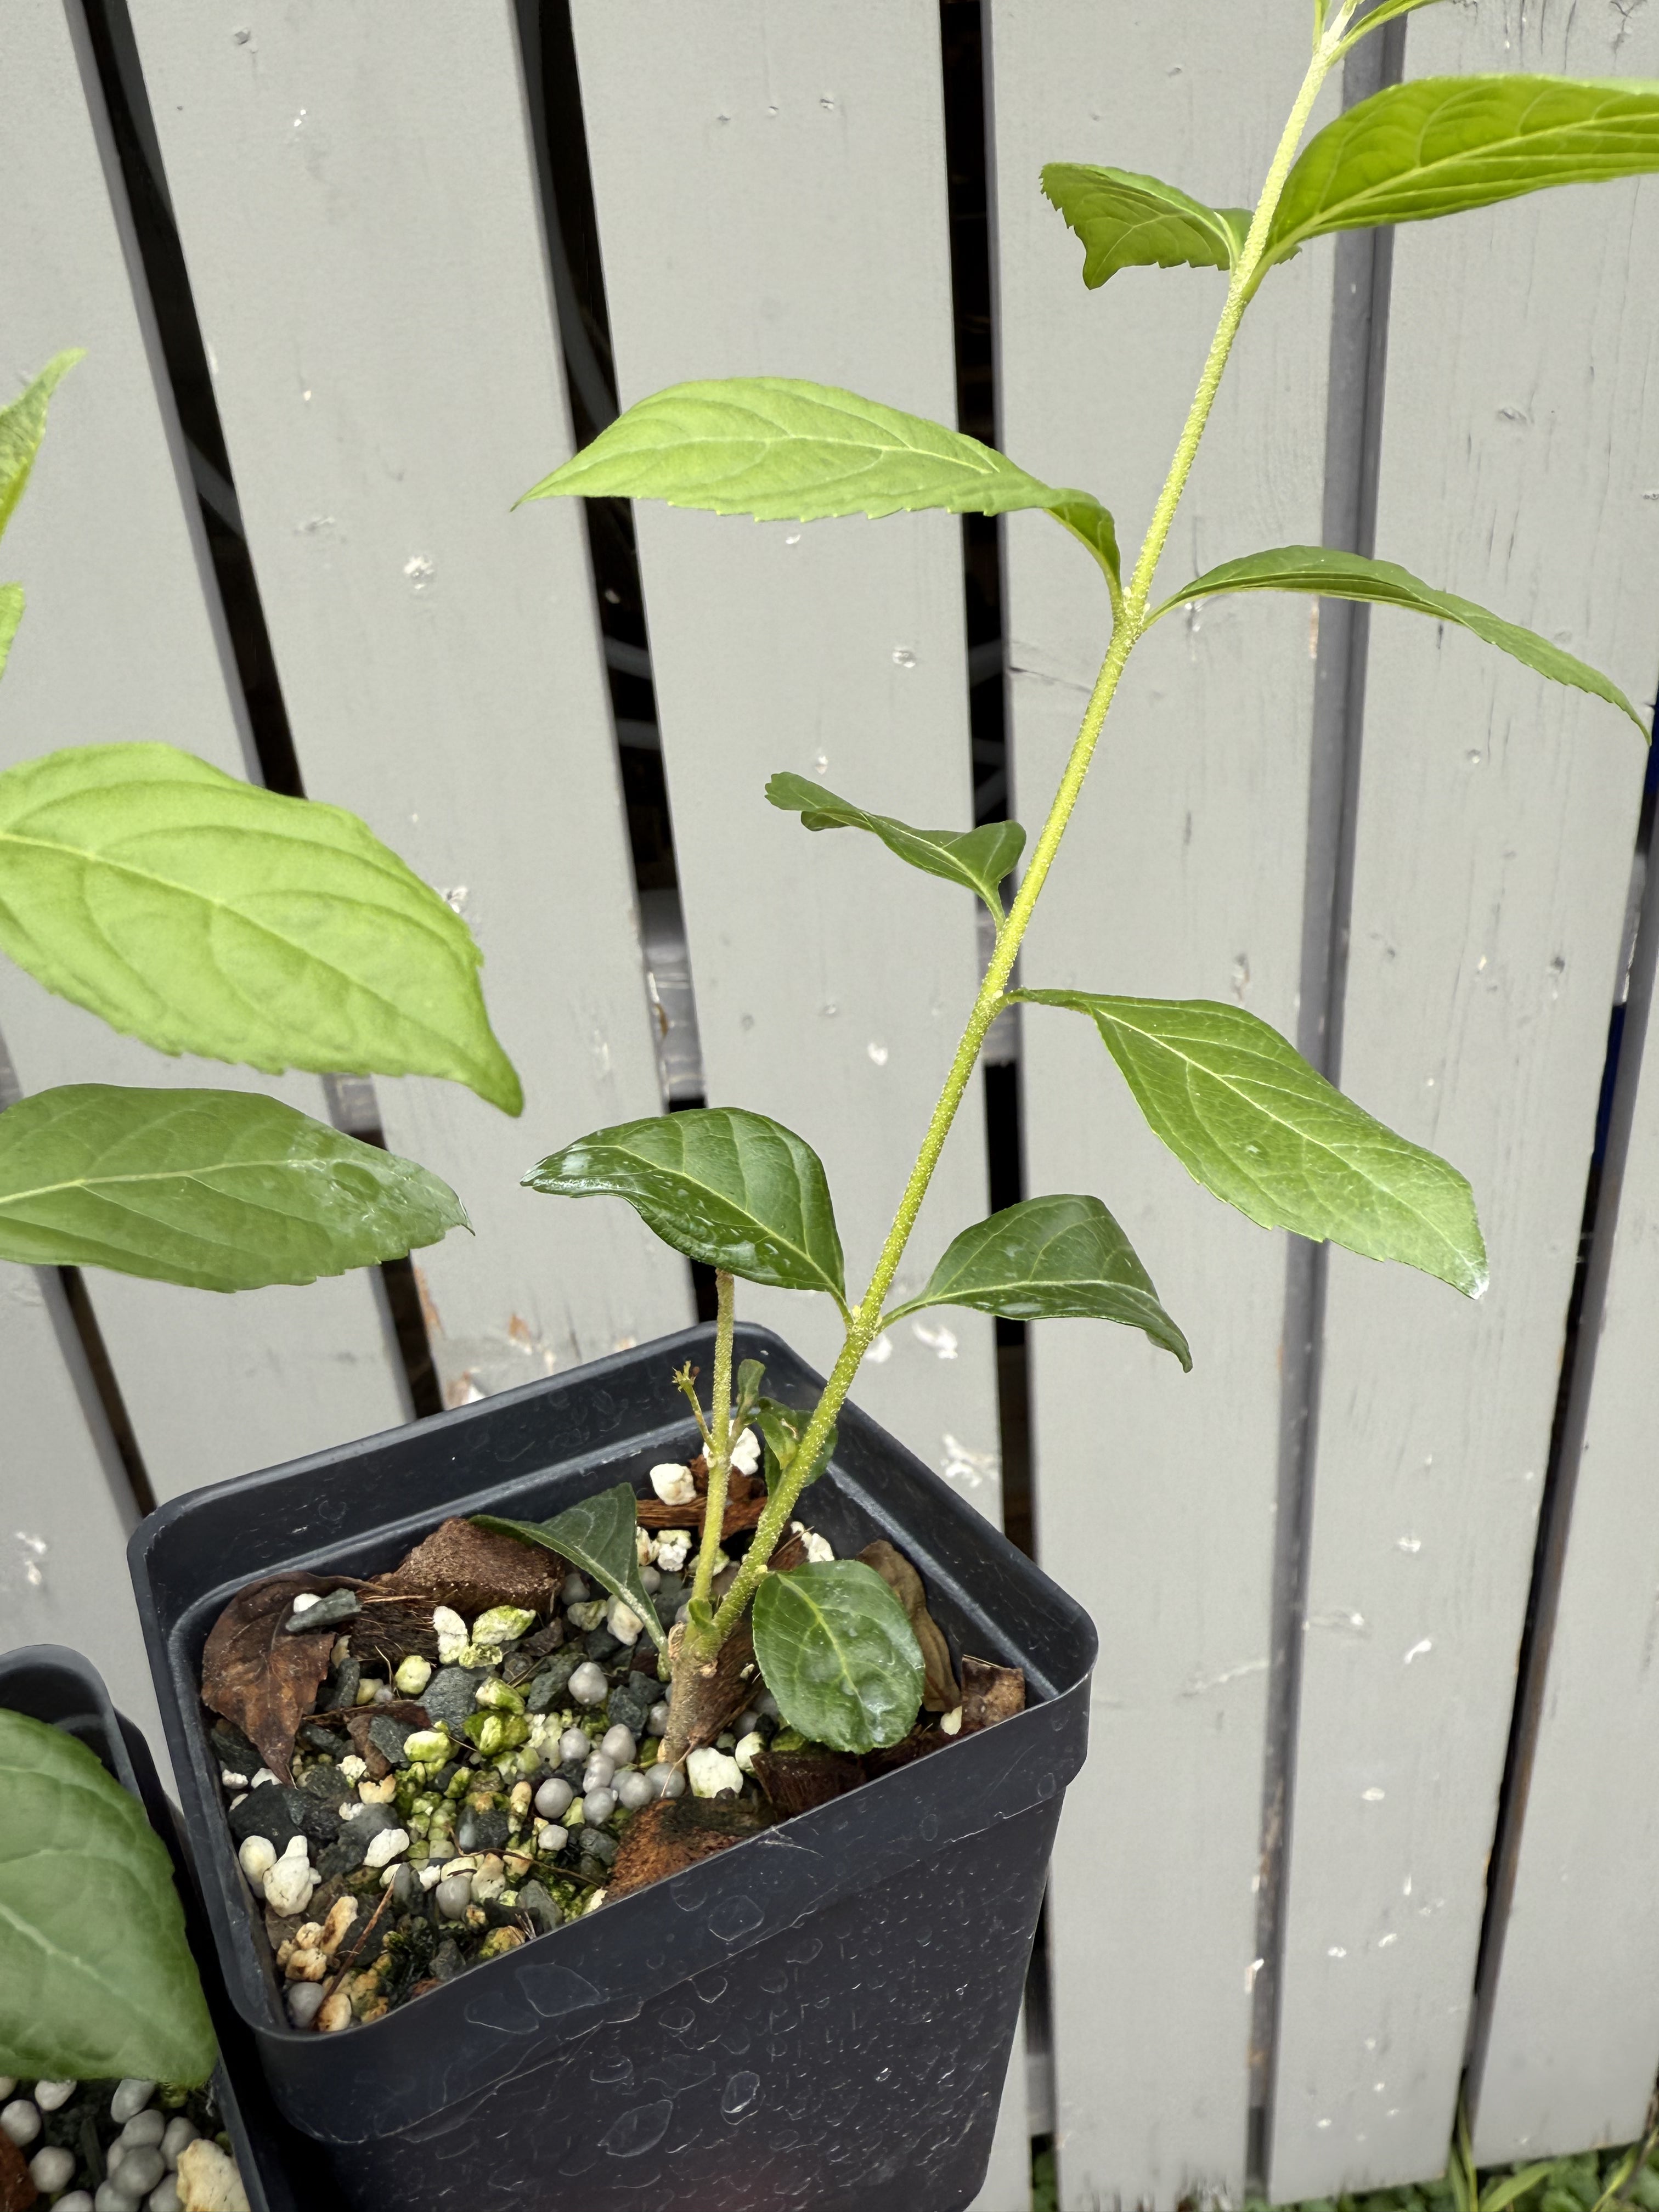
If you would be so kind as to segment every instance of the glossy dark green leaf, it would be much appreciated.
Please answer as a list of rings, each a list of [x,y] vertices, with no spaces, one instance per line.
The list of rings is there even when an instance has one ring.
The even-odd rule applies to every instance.
[[[786,771],[773,775],[766,787],[766,799],[781,811],[799,812],[807,830],[854,828],[875,835],[893,854],[916,868],[975,891],[1000,923],[1004,914],[999,886],[1017,864],[1025,843],[1025,832],[1018,823],[999,822],[967,832],[919,830],[891,817],[868,812],[805,777]]]
[[[682,1253],[746,1279],[776,1287],[824,1291],[844,1299],[844,1261],[823,1164],[805,1141],[775,1121],[739,1109],[693,1109],[600,1130],[551,1155],[522,1178],[526,1186],[550,1194],[617,1196],[629,1203],[659,1237]]]
[[[106,2080],[125,2075],[194,2086],[205,2081],[217,2059],[215,2036],[186,1938],[169,1856],[137,1802],[112,1779],[90,1750],[62,1731],[19,1713],[0,1709],[0,2072],[26,2079]]]
[[[631,1487],[624,1484],[590,1497],[542,1523],[484,1515],[471,1516],[474,1527],[515,1538],[556,1553],[634,1610],[659,1648],[666,1641],[653,1605],[641,1580],[636,1543],[636,1497]]]
[[[1334,1088],[1271,1027],[1241,1007],[1216,1002],[1128,999],[1065,991],[1028,991],[1013,994],[1027,1001],[1072,1008],[1091,1017],[1151,1127],[1202,1185],[1264,1227],[1283,1227],[1315,1241],[1331,1241],[1373,1259],[1395,1261],[1432,1274],[1473,1297],[1482,1294],[1488,1280],[1486,1258],[1469,1185],[1452,1166],[1389,1130]]]
[[[1084,282],[1097,289],[1123,268],[1139,265],[1210,267],[1231,270],[1237,264],[1252,220],[1249,210],[1211,208],[1155,178],[1109,167],[1060,162],[1046,165],[1042,173],[1042,191],[1085,249]]]
[[[16,584],[0,584],[0,673],[3,672],[26,606],[22,586]]]
[[[85,356],[81,349],[69,349],[58,354],[16,399],[0,411],[0,533],[3,532],[26,488],[45,432],[50,398],[64,374]]]
[[[769,1493],[775,1490],[792,1466],[797,1450],[811,1419],[811,1414],[763,1395],[757,1402],[752,1422],[761,1432],[763,1453],[763,1474]],[[815,1465],[805,1483],[814,1482],[831,1462],[837,1440],[837,1427],[832,1424],[817,1453]]]
[[[297,1285],[401,1256],[468,1224],[454,1192],[427,1170],[256,1093],[80,1085],[36,1093],[0,1113],[0,1257],[29,1265],[94,1266],[199,1288],[228,1292],[280,1283]]]
[[[902,1603],[881,1576],[861,1561],[837,1559],[763,1577],[752,1606],[756,1659],[787,1724],[814,1741],[855,1754],[895,1744],[908,1733],[921,1708],[925,1662]]]
[[[805,520],[927,509],[994,514],[1029,508],[1054,512],[1097,550],[1102,543],[1099,503],[1086,493],[1048,486],[972,437],[839,388],[786,378],[757,376],[678,384],[635,404],[581,451],[524,495],[526,501],[565,495],[659,499],[675,506],[758,519]]]
[[[1659,170],[1659,84],[1629,80],[1598,81],[1516,74],[1419,78],[1386,88],[1354,106],[1314,137],[1291,170],[1272,224],[1263,266],[1287,258],[1312,238],[1343,229],[1398,224],[1469,210],[1556,185],[1604,181]]]
[[[925,1291],[884,1317],[884,1326],[908,1313],[933,1306],[959,1305],[1012,1320],[1091,1316],[1142,1329],[1153,1343],[1171,1352],[1188,1372],[1193,1363],[1186,1338],[1159,1302],[1154,1285],[1117,1222],[1097,1197],[1055,1194],[1024,1200],[968,1229],[953,1241],[936,1267]]]
[[[187,1052],[266,1070],[438,1076],[461,1082],[511,1115],[523,1105],[518,1078],[490,1029],[477,981],[482,956],[465,923],[351,813],[260,789],[167,744],[132,744],[69,748],[0,773],[0,948],[46,987],[167,1054]]]
[[[1324,548],[1292,546],[1259,553],[1208,571],[1157,609],[1150,622],[1193,600],[1233,592],[1267,591],[1322,596],[1401,608],[1459,625],[1547,678],[1596,696],[1626,713],[1646,737],[1648,727],[1625,693],[1607,677],[1525,627],[1502,619],[1477,605],[1425,584],[1394,563]]]

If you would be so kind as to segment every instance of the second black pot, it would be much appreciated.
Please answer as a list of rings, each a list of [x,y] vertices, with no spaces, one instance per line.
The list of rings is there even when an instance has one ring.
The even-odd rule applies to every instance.
[[[357,2212],[487,2212],[532,2203],[541,2212],[744,2212],[783,2205],[863,2212],[961,2212],[983,2179],[1062,1793],[1085,1757],[1094,1630],[1079,1607],[867,1416],[845,1410],[835,1463],[804,1501],[805,1516],[843,1553],[885,1535],[915,1561],[951,1648],[1024,1669],[1032,1701],[1024,1712],[461,1976],[375,2023],[325,2037],[289,2027],[229,1839],[198,1687],[202,1647],[218,1611],[249,1578],[301,1566],[366,1575],[386,1569],[446,1515],[487,1510],[538,1518],[695,1448],[672,1370],[712,1356],[712,1331],[699,1329],[402,1431],[172,1501],[135,1532],[130,1557],[187,1827],[233,2003],[252,2032],[278,2106],[323,2147],[337,2186]],[[740,1329],[737,1356],[763,1359],[775,1395],[809,1405],[819,1379],[767,1331]]]

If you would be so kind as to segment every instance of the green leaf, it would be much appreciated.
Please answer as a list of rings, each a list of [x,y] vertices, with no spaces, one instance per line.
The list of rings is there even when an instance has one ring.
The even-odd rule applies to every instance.
[[[91,1265],[207,1290],[233,1291],[280,1283],[299,1285],[402,1255],[468,1224],[453,1191],[427,1170],[256,1093],[78,1085],[39,1092],[0,1113],[0,1257],[29,1265]]]
[[[1486,1253],[1468,1183],[1448,1164],[1389,1130],[1334,1088],[1271,1027],[1239,1006],[1209,1001],[1170,1001],[1040,990],[1011,994],[1026,1001],[1066,1007],[1091,1016],[1151,1127],[1199,1182],[1264,1227],[1283,1227],[1314,1241],[1333,1241],[1367,1257],[1399,1261],[1434,1275],[1473,1297],[1482,1294],[1488,1280]]]
[[[0,2071],[28,2080],[138,2077],[192,2086],[205,2081],[217,2059],[214,2033],[189,1948],[168,1855],[137,1802],[112,1779],[90,1750],[62,1731],[20,1713],[0,1710]]]
[[[938,1305],[959,1305],[1007,1318],[1098,1317],[1141,1329],[1153,1343],[1173,1353],[1188,1372],[1193,1364],[1187,1339],[1158,1301],[1155,1287],[1120,1226],[1100,1200],[1091,1196],[1048,1195],[1017,1203],[960,1234],[946,1249],[922,1293],[884,1316],[884,1328],[908,1313]]]
[[[262,790],[165,744],[135,744],[70,748],[0,773],[0,948],[49,988],[167,1054],[188,1052],[265,1070],[440,1076],[459,1081],[512,1115],[523,1106],[519,1079],[490,1030],[477,976],[482,957],[465,922],[351,813]]]
[[[1271,227],[1262,268],[1288,258],[1311,239],[1342,229],[1391,225],[1462,212],[1557,185],[1604,181],[1659,170],[1659,84],[1507,74],[1419,79],[1388,88],[1351,108],[1314,137],[1292,168]]]
[[[860,1560],[836,1560],[762,1577],[753,1605],[754,1644],[760,1670],[787,1723],[811,1741],[858,1754],[896,1743],[909,1732],[920,1709],[924,1685],[923,1656],[902,1604],[882,1577]]]
[[[1545,2160],[1522,2167],[1484,2191],[1480,2197],[1480,2212],[1507,2212],[1507,2208],[1529,2191],[1553,2171],[1553,2161]]]
[[[1126,266],[1234,268],[1252,222],[1249,210],[1212,208],[1152,177],[1113,168],[1062,162],[1046,165],[1042,173],[1042,191],[1085,246],[1085,286],[1097,289]]]
[[[1376,7],[1352,28],[1336,50],[1336,59],[1342,59],[1370,32],[1423,6],[1437,3],[1437,0],[1382,0],[1382,4]]]
[[[800,1138],[773,1120],[739,1109],[692,1109],[600,1130],[550,1156],[521,1179],[526,1186],[553,1195],[617,1195],[630,1204],[656,1234],[676,1249],[720,1270],[770,1286],[826,1291],[844,1305],[844,1262],[824,1170],[816,1153]]]
[[[1054,512],[1098,553],[1111,521],[1090,494],[1048,486],[972,437],[836,387],[785,378],[759,377],[690,382],[672,386],[635,404],[584,449],[523,495],[526,501],[566,495],[659,499],[675,506],[758,519],[804,520],[928,509],[994,515],[1027,507]]]
[[[913,866],[975,891],[1000,924],[1004,913],[999,886],[1018,861],[1027,835],[1015,822],[995,823],[965,833],[915,829],[894,818],[870,813],[805,778],[781,771],[768,781],[765,795],[771,804],[783,811],[800,812],[805,828],[815,831],[846,827],[864,830],[877,836],[890,851]]]
[[[0,673],[3,671],[25,609],[25,599],[22,586],[15,583],[0,585]]]
[[[3,533],[26,487],[46,429],[49,400],[58,382],[84,356],[82,349],[69,349],[57,355],[15,400],[0,412],[0,533]]]
[[[1626,714],[1646,738],[1648,726],[1624,692],[1612,680],[1527,628],[1506,621],[1471,602],[1425,584],[1397,565],[1330,549],[1292,545],[1254,555],[1208,571],[1157,609],[1150,622],[1198,599],[1232,592],[1268,591],[1302,593],[1399,607],[1457,624],[1547,678],[1598,696]]]
[[[811,1419],[810,1413],[796,1409],[769,1397],[760,1397],[756,1405],[752,1421],[761,1432],[764,1455],[763,1476],[769,1494],[776,1489],[789,1469]],[[816,1464],[803,1487],[816,1480],[831,1462],[837,1439],[837,1427],[832,1424],[817,1453]]]
[[[544,1522],[530,1522],[490,1516],[471,1516],[474,1527],[541,1547],[556,1553],[628,1605],[638,1616],[659,1650],[666,1641],[653,1604],[641,1579],[636,1544],[636,1495],[625,1483],[585,1499]]]

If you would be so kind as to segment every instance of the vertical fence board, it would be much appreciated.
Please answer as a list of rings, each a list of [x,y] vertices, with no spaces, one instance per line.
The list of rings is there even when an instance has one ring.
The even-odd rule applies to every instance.
[[[916,821],[972,820],[959,525],[942,516],[758,526],[640,505],[635,517],[709,1100],[772,1113],[817,1147],[830,1170],[854,1296],[873,1261],[970,1004],[978,971],[971,899],[906,869],[872,840],[849,835],[811,839],[762,797],[769,774],[791,769],[878,810]],[[768,373],[840,384],[936,418],[954,419],[955,392],[937,9],[931,0],[835,0],[807,12],[752,0],[721,11],[682,9],[662,0],[576,0],[574,15],[623,404],[685,378]],[[951,1311],[894,1329],[884,1364],[866,1365],[854,1395],[937,1468],[952,1471],[995,1516],[996,1415],[989,1320]],[[986,1211],[983,1117],[976,1089],[963,1106],[902,1278],[918,1288],[948,1237]],[[744,1291],[742,1302],[826,1362],[840,1340],[828,1302]]]
[[[6,536],[7,573],[21,578],[30,603],[0,691],[0,760],[9,763],[68,744],[165,738],[234,772],[246,771],[245,731],[180,437],[163,375],[78,9],[33,0],[9,21],[7,128],[0,141],[0,187],[14,216],[0,280],[10,385],[67,343],[84,344],[88,357],[60,389],[34,479]],[[88,1285],[158,1497],[398,1422],[404,1417],[404,1384],[391,1358],[377,1282],[370,1275],[226,1298],[93,1272]],[[8,969],[0,970],[0,1019],[23,1089],[77,1080],[266,1088],[314,1115],[325,1113],[321,1085],[313,1078],[270,1083],[210,1062],[164,1060]]]
[[[132,12],[273,650],[307,790],[357,811],[463,913],[481,940],[491,1018],[526,1082],[526,1115],[515,1123],[458,1086],[416,1078],[376,1085],[389,1143],[444,1175],[463,1194],[477,1231],[419,1256],[441,1376],[450,1403],[683,1325],[690,1315],[685,1267],[617,1206],[556,1206],[518,1188],[532,1160],[583,1132],[660,1109],[616,758],[580,513],[569,502],[512,515],[517,495],[572,450],[515,32],[506,0],[470,12],[464,36],[447,9],[368,0],[344,17],[322,4],[256,5],[211,33],[173,8],[142,0]]]
[[[1454,2114],[1547,1457],[1636,824],[1642,744],[1615,714],[1424,623],[1381,614],[1372,623],[1342,1075],[1344,1087],[1399,1131],[1448,1155],[1473,1181],[1492,1256],[1492,1288],[1473,1309],[1427,1279],[1334,1254],[1329,1279],[1291,1860],[1271,2188],[1281,2202],[1438,2172]],[[1641,495],[1659,479],[1653,368],[1659,248],[1646,186],[1540,197],[1397,235],[1381,472],[1377,552],[1563,641],[1643,696],[1652,678],[1659,514]],[[1659,23],[1605,9],[1524,11],[1513,5],[1412,17],[1407,75],[1520,68],[1645,76],[1659,65]]]
[[[1652,933],[1659,926],[1659,876],[1649,860],[1642,975],[1632,987],[1611,1145],[1629,1133],[1622,1164],[1610,1147],[1597,1236],[1612,1237],[1600,1310],[1601,1254],[1592,1266],[1579,1358],[1595,1337],[1593,1372],[1577,1383],[1563,1441],[1573,1492],[1534,1747],[1523,1776],[1524,1814],[1475,2098],[1474,2146],[1483,2162],[1551,2155],[1641,2136],[1659,2062],[1659,1911],[1650,1873],[1659,1835],[1659,1675],[1653,1668],[1659,1564],[1659,1454],[1653,1423],[1654,1316],[1659,1310],[1659,1045],[1651,1025]]]
[[[1129,1333],[1071,1322],[1032,1331],[1037,1530],[1043,1562],[1091,1606],[1102,1633],[1091,1760],[1069,1795],[1051,1888],[1058,2154],[1064,2204],[1173,2203],[1194,2187],[1243,2185],[1279,1430],[1285,1245],[1204,1196],[1146,1131],[1088,1024],[1049,1010],[1026,1009],[1022,1042],[1028,1189],[1096,1191],[1118,1214],[1195,1351],[1191,1377]],[[1020,464],[1054,482],[1090,485],[1113,506],[1131,550],[1151,510],[1222,302],[1222,279],[1197,272],[1129,271],[1094,295],[1081,285],[1081,250],[1037,191],[1044,161],[1093,161],[1154,172],[1224,204],[1253,197],[1306,61],[1306,12],[1259,0],[1203,32],[1146,0],[995,0],[994,77],[1003,444]],[[1313,689],[1309,605],[1229,600],[1170,622],[1139,652],[1023,957],[1025,981],[1237,1001],[1295,1033]],[[1167,585],[1251,547],[1319,536],[1332,264],[1316,252],[1284,273],[1252,311],[1164,565]],[[1039,518],[1007,524],[1008,617],[1018,811],[1034,831],[1059,775],[1104,645],[1105,597],[1088,562]]]
[[[82,1650],[103,1674],[116,1704],[159,1745],[159,1720],[134,1599],[125,1569],[125,1544],[137,1515],[55,1273],[0,1262],[0,1404],[5,1407],[5,1445],[0,1455],[0,1650],[52,1642]]]

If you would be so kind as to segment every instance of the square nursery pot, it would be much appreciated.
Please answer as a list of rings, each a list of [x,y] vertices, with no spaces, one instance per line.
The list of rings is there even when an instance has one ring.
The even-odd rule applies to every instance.
[[[951,1647],[1025,1670],[1028,1710],[474,1969],[376,2021],[325,2037],[289,2027],[229,1837],[198,1689],[202,1648],[220,1608],[248,1580],[301,1566],[366,1576],[386,1569],[447,1516],[482,1511],[538,1519],[691,1449],[692,1427],[670,1374],[684,1359],[711,1364],[713,1330],[696,1328],[398,1431],[173,1500],[134,1533],[130,1560],[194,1857],[232,2005],[251,2033],[277,2107],[323,2150],[338,2196],[358,2212],[623,2212],[810,2207],[836,2212],[959,2212],[984,2175],[1061,1799],[1085,1756],[1095,1632],[1084,1611],[917,1460],[854,1407],[842,1412],[836,1459],[801,1509],[842,1553],[885,1536],[915,1560]],[[769,1332],[741,1328],[737,1356],[763,1359],[775,1395],[810,1405],[820,1380]]]
[[[182,1847],[178,1814],[165,1796],[149,1746],[139,1729],[114,1710],[102,1679],[86,1657],[64,1646],[36,1645],[0,1653],[0,1709],[17,1711],[63,1729],[91,1749],[113,1778],[143,1802],[148,1818],[172,1856],[189,1938],[221,2045],[221,2060],[211,2085],[252,2212],[320,2212],[329,2199],[321,2155],[307,2139],[295,2135],[276,2112],[258,2062],[252,2039],[230,2005]]]

